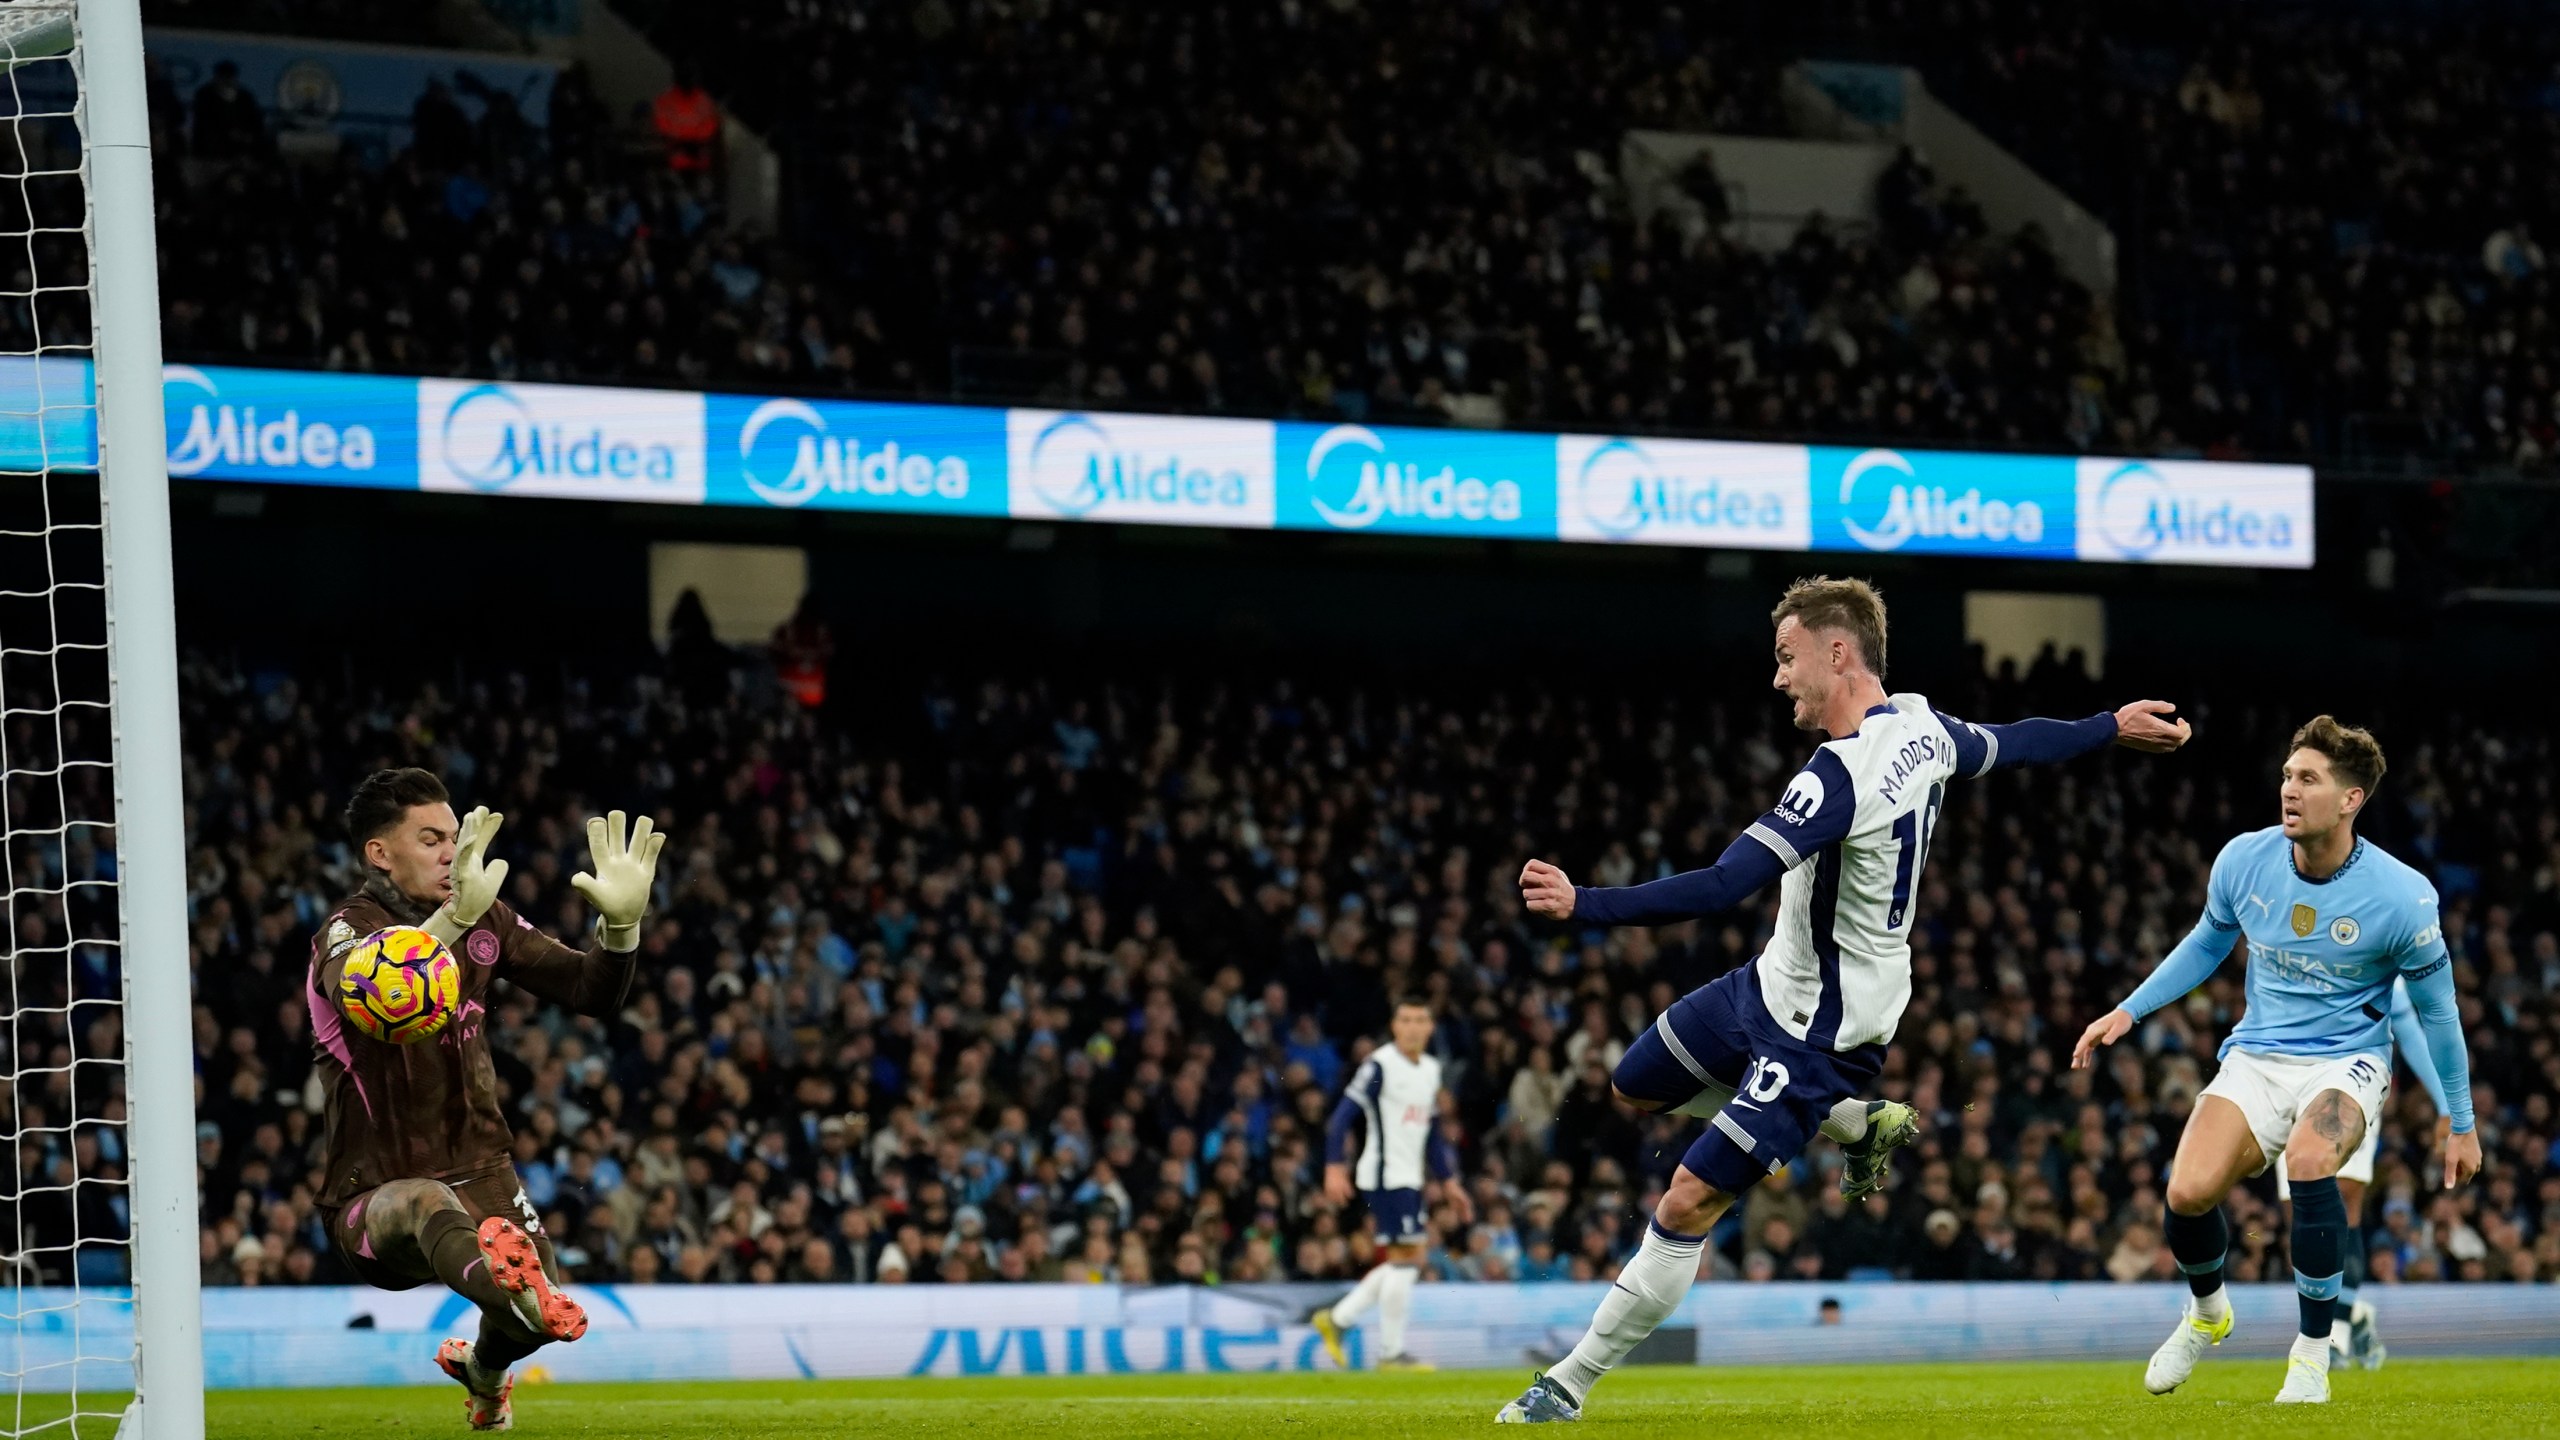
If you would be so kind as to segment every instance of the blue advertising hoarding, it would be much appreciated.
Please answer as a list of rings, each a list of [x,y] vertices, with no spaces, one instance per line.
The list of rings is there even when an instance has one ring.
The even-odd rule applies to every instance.
[[[0,356],[0,474],[37,472],[49,469],[89,469],[95,466],[95,417],[90,364],[85,359]]]
[[[1810,450],[1811,549],[2052,559],[2076,559],[2077,470],[2074,458],[1942,451],[1816,447]],[[2307,505],[2308,471],[2303,486]]]
[[[999,515],[1007,514],[1005,414],[1000,410],[946,406],[898,405],[711,395],[705,412],[707,503],[723,505],[886,511],[926,514]]]
[[[655,503],[1672,546],[2302,569],[2313,562],[2313,473],[2303,466],[1837,447],[832,400],[170,365],[164,377],[172,477]],[[0,472],[94,466],[95,419],[86,360],[0,358]]]
[[[164,368],[164,408],[168,439],[168,469],[174,479],[249,479],[370,488],[415,488],[418,469],[416,382],[375,377],[172,365]]]
[[[1362,532],[1549,539],[1556,538],[1556,451],[1553,437],[1509,432],[1286,422],[1278,425],[1274,464],[1278,528]]]
[[[1216,1285],[1022,1284],[571,1285],[593,1323],[583,1339],[542,1352],[550,1380],[571,1382],[1339,1371],[1305,1317],[1342,1287],[1293,1283]],[[1692,1344],[1677,1358],[1703,1365],[1874,1365],[1881,1362],[2116,1360],[2138,1367],[2154,1341],[2122,1320],[2128,1310],[2174,1312],[2185,1291],[2177,1282],[1906,1282],[1864,1278],[1845,1284],[1699,1285],[1666,1320]],[[394,1292],[338,1286],[206,1286],[201,1305],[208,1388],[445,1385],[441,1372],[420,1358],[473,1319],[469,1303],[437,1286]],[[1606,1282],[1431,1284],[1413,1295],[1407,1352],[1446,1369],[1516,1366],[1524,1350],[1569,1347],[1584,1330]],[[20,1293],[21,1323],[0,1333],[0,1354],[32,1392],[117,1391],[132,1386],[132,1305],[125,1289],[28,1287]],[[2387,1286],[2395,1351],[2434,1356],[2560,1356],[2560,1286],[2419,1283]],[[2234,1283],[2228,1295],[2240,1322],[2226,1348],[2272,1367],[2282,1362],[2298,1310],[2292,1284]],[[1344,1333],[1346,1369],[1370,1369],[1380,1354],[1357,1326]]]

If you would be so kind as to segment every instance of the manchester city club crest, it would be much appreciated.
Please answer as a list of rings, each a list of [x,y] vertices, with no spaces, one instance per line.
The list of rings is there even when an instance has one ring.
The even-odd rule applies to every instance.
[[[2355,943],[2360,933],[2360,927],[2352,917],[2340,917],[2331,923],[2329,930],[2330,937],[2338,945],[2349,946]]]
[[[2297,903],[2291,908],[2290,921],[2292,931],[2297,938],[2307,938],[2317,928],[2318,918],[2316,910],[2311,906]]]

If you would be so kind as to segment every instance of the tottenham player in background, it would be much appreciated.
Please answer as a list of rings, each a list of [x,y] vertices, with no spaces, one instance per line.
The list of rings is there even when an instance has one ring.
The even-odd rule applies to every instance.
[[[2379,1125],[2367,1128],[2363,1142],[2336,1176],[2345,1218],[2342,1284],[2334,1303],[2331,1336],[2332,1368],[2350,1361],[2366,1369],[2380,1369],[2387,1357],[2387,1347],[2380,1342],[2376,1308],[2359,1294],[2367,1271],[2362,1221],[2364,1199],[2374,1173],[2380,1137]],[[2404,979],[2394,977],[2384,1069],[2392,1086],[2398,1084],[2394,1060],[2404,1061],[2421,1082],[2435,1108],[2438,1145],[2451,1131],[2446,1096]],[[2292,1199],[2289,1181],[2282,1167],[2277,1168],[2278,1199],[2289,1207]]]
[[[1412,1295],[1426,1247],[1426,1169],[1463,1224],[1471,1220],[1471,1201],[1456,1177],[1456,1157],[1436,1131],[1442,1079],[1440,1061],[1424,1052],[1435,1026],[1427,1001],[1406,998],[1397,1005],[1391,1024],[1392,1044],[1373,1051],[1356,1070],[1327,1127],[1325,1190],[1335,1204],[1349,1202],[1356,1187],[1370,1216],[1381,1259],[1345,1298],[1309,1316],[1336,1364],[1347,1364],[1342,1331],[1374,1305],[1379,1313],[1380,1369],[1430,1369],[1405,1353],[1404,1342]],[[1356,1159],[1347,1149],[1355,1129],[1361,1137]]]
[[[512,1133],[500,1104],[485,1026],[486,995],[499,978],[581,1014],[613,1016],[629,987],[663,834],[643,815],[626,837],[623,811],[588,820],[592,871],[572,879],[599,919],[594,944],[580,950],[542,933],[497,898],[509,866],[487,854],[503,818],[480,807],[458,821],[443,783],[428,770],[408,768],[376,772],[358,785],[345,814],[346,828],[364,867],[363,883],[323,924],[313,944],[307,994],[318,1072],[326,1084],[324,1180],[317,1203],[338,1257],[363,1284],[395,1291],[439,1280],[481,1311],[477,1339],[444,1341],[436,1363],[466,1389],[466,1417],[473,1430],[512,1429],[510,1366],[548,1342],[577,1339],[588,1327],[582,1308],[561,1288],[556,1257],[511,1163]],[[335,1002],[346,956],[364,936],[392,926],[416,926],[436,935],[462,963],[459,1011],[435,1037],[406,1046],[374,1040],[345,1025]]]
[[[2168,1178],[2166,1231],[2171,1249],[2191,1288],[2183,1320],[2147,1365],[2146,1387],[2166,1394],[2188,1379],[2204,1349],[2228,1337],[2234,1322],[2221,1281],[2229,1237],[2221,1202],[2238,1181],[2261,1173],[2281,1154],[2292,1197],[2292,1254],[2301,1320],[2277,1403],[2326,1403],[2333,1305],[2343,1286],[2347,1218],[2337,1176],[2379,1118],[2390,1069],[2388,1007],[2393,979],[2404,976],[2451,1118],[2441,1173],[2447,1190],[2469,1179],[2480,1166],[2465,1045],[2434,890],[2425,877],[2354,833],[2354,821],[2385,772],[2382,749],[2371,734],[2322,714],[2297,730],[2281,772],[2280,824],[2230,840],[2212,866],[2202,921],[2121,1006],[2090,1024],[2075,1049],[2074,1067],[2088,1067],[2097,1047],[2121,1040],[2137,1022],[2201,985],[2245,937],[2247,1012],[2221,1047],[2220,1068],[2187,1121]]]
[[[1628,888],[1575,888],[1556,866],[1532,859],[1519,880],[1530,911],[1588,925],[1662,925],[1727,911],[1774,881],[1781,882],[1779,917],[1767,947],[1752,961],[1682,998],[1629,1046],[1614,1079],[1620,1097],[1648,1112],[1694,1106],[1702,1092],[1729,1097],[1685,1155],[1646,1232],[1574,1350],[1496,1416],[1507,1424],[1576,1420],[1592,1386],[1677,1309],[1696,1279],[1707,1232],[1747,1188],[1791,1161],[1826,1120],[1863,1141],[1872,1111],[1859,1092],[1876,1077],[1912,988],[1908,936],[1929,841],[1951,778],[1980,776],[2005,765],[2066,760],[2114,744],[2160,753],[2183,745],[2190,731],[2165,702],[2141,701],[2084,720],[1972,725],[1935,712],[1921,695],[1885,693],[1886,615],[1882,599],[1866,582],[1815,577],[1790,586],[1774,611],[1777,688],[1791,699],[1796,727],[1828,737],[1769,810],[1707,868]]]

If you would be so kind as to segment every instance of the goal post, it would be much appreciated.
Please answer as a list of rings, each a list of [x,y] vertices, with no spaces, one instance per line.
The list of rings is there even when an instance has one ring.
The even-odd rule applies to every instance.
[[[0,1058],[16,1163],[7,1192],[13,1397],[0,1432],[200,1440],[204,1433],[192,1020],[171,522],[165,456],[149,122],[139,0],[12,0],[0,4],[0,86],[6,86],[8,195],[0,228],[0,430],[0,763]]]
[[[172,535],[168,490],[149,117],[139,0],[77,0],[90,205],[100,468],[124,980],[136,1387],[124,1430],[143,1440],[203,1440],[204,1418],[192,1025]]]

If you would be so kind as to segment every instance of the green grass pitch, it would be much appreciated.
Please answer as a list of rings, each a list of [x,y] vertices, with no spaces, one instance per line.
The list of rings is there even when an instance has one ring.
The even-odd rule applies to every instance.
[[[2157,1399],[2140,1391],[2138,1362],[1631,1369],[1609,1379],[1577,1433],[1738,1434],[1980,1440],[1987,1436],[2148,1437],[2212,1440],[2281,1436],[2479,1440],[2560,1435],[2560,1360],[2396,1361],[2382,1372],[2334,1375],[2331,1406],[2283,1411],[2267,1403],[2282,1379],[2278,1360],[2209,1360],[2178,1395]],[[1528,1376],[1505,1372],[551,1385],[519,1386],[516,1434],[600,1439],[891,1435],[920,1437],[1063,1437],[1284,1435],[1374,1437],[1436,1436],[1481,1431]],[[209,1397],[209,1434],[219,1440],[291,1437],[464,1435],[459,1394],[448,1386],[375,1390],[224,1392]],[[111,1422],[81,1425],[81,1437],[110,1435]]]

